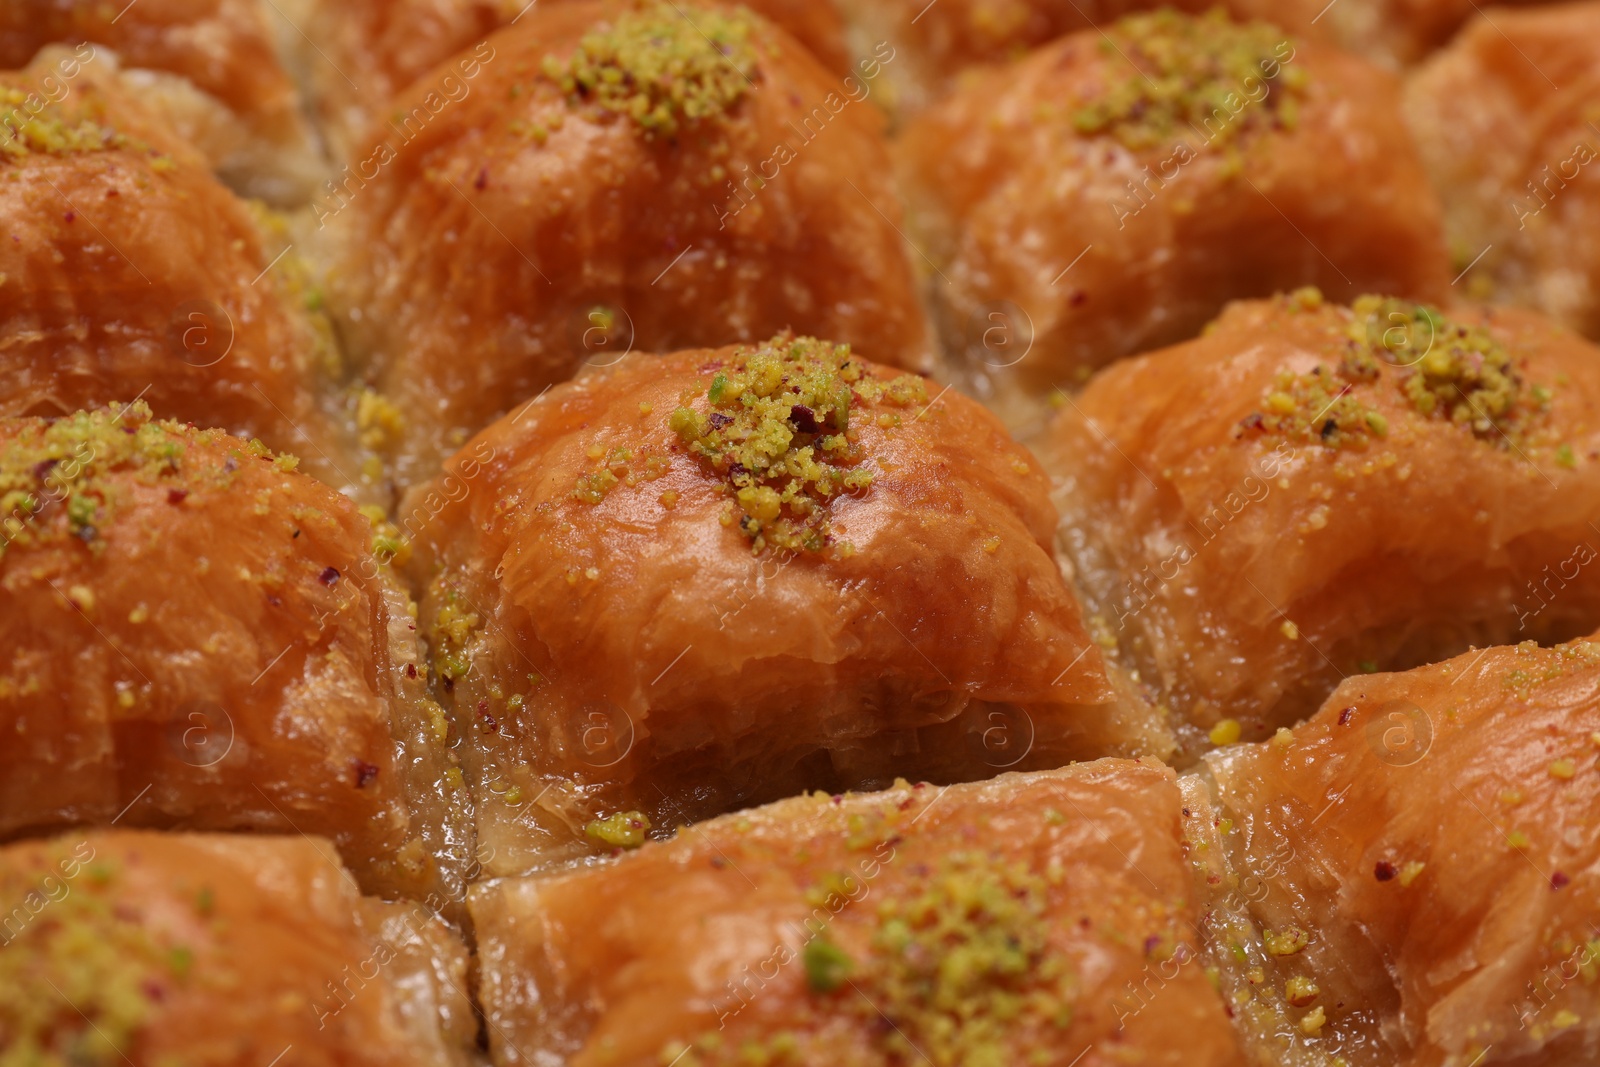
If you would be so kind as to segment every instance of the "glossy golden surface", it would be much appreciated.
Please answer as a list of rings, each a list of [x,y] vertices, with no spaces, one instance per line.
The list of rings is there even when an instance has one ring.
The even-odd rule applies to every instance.
[[[418,653],[406,596],[370,553],[371,526],[350,501],[266,452],[220,433],[153,424],[143,406],[78,419],[92,428],[61,441],[46,459],[43,419],[0,420],[0,470],[6,479],[3,553],[0,557],[0,642],[6,650],[0,682],[0,833],[10,836],[82,823],[144,827],[313,833],[330,837],[367,886],[412,893],[455,892],[469,828],[460,825],[464,802],[445,785],[444,739],[415,667]],[[131,434],[149,443],[129,453],[121,447]]]
[[[916,366],[927,345],[881,138],[882,118],[867,101],[855,102],[815,60],[754,16],[751,44],[760,59],[750,87],[727,111],[688,126],[676,139],[655,135],[622,116],[574,107],[541,64],[566,58],[585,35],[632,10],[629,4],[583,2],[538,8],[460,62],[476,65],[475,78],[457,77],[455,98],[425,80],[404,96],[342,197],[316,206],[333,259],[330,299],[357,366],[397,404],[408,430],[395,456],[399,483],[414,486],[472,434],[519,402],[590,364],[608,364],[624,352],[761,339],[784,327],[845,342],[880,361]]]
[[[101,1065],[172,1062],[218,1065],[261,1065],[288,1053],[311,1065],[468,1064],[476,1028],[466,993],[466,946],[426,909],[361,898],[325,839],[93,830],[0,847],[0,898],[5,908],[0,964],[0,1027],[7,1055],[42,1063]]]
[[[1398,115],[1398,86],[1393,76],[1338,50],[1284,35],[1253,73],[1217,88],[1221,100],[1203,118],[1148,147],[1130,148],[1112,132],[1086,134],[1079,128],[1086,110],[1142,76],[1124,57],[1133,44],[1107,46],[1100,31],[1084,31],[1041,48],[1011,66],[986,74],[910,123],[895,148],[912,234],[937,267],[926,290],[947,354],[1012,412],[1014,394],[1039,397],[1054,386],[1077,387],[1093,369],[1122,357],[1192,337],[1226,302],[1312,284],[1343,300],[1371,290],[1435,299],[1448,288],[1439,206]],[[1305,86],[1290,103],[1287,82],[1301,79]]]
[[[1064,769],[942,789],[900,783],[883,793],[805,796],[702,824],[626,857],[569,874],[493,882],[474,890],[471,903],[482,945],[484,1003],[495,1063],[656,1064],[676,1053],[698,1064],[736,1063],[778,1040],[793,1047],[788,1063],[897,1063],[896,1039],[942,1058],[947,1045],[996,1062],[1096,1065],[1123,1063],[1223,1065],[1243,1063],[1220,1000],[1204,976],[1194,944],[1194,902],[1179,842],[1179,798],[1171,772],[1157,764],[1104,760]],[[1006,980],[975,966],[964,981],[954,950],[945,976],[909,998],[883,986],[885,911],[913,916],[953,856],[973,856],[1042,892],[1043,944],[1029,974]],[[1069,976],[1061,1021],[1036,1030],[1020,1020],[994,1027],[995,990],[1033,992],[1031,977],[1059,969]],[[984,912],[940,899],[952,949],[987,935],[1032,940],[1031,922],[984,922]],[[836,987],[820,961],[850,960]]]
[[[712,382],[734,352],[726,348],[630,358],[556,388],[483,432],[447,465],[448,474],[410,493],[397,520],[416,545],[407,571],[424,590],[419,619],[440,671],[455,675],[448,698],[467,737],[468,778],[479,783],[479,827],[491,873],[515,873],[591,847],[580,836],[589,820],[639,808],[660,828],[809,787],[861,786],[911,773],[947,780],[987,775],[1028,758],[1034,767],[1106,751],[1139,752],[1162,746],[1166,730],[1138,706],[1115,696],[1049,550],[1054,517],[1038,465],[985,410],[952,391],[910,408],[859,402],[850,422],[875,477],[865,490],[841,494],[830,506],[835,541],[823,552],[753,554],[751,540],[732,523],[735,500],[723,476],[703,467],[668,426],[675,408]],[[631,453],[600,503],[581,500],[582,481],[624,447]],[[894,373],[853,356],[870,379],[888,380]]]
[[[1465,276],[1459,285],[1479,299],[1537,308],[1592,338],[1600,338],[1600,134],[1594,127],[1600,116],[1600,4],[1571,2],[1476,19],[1452,44],[1409,77],[1404,112],[1432,177],[1442,191],[1452,252]]]
[[[1345,449],[1321,443],[1328,416],[1316,413],[1309,440],[1261,428],[1282,372],[1334,371],[1356,345],[1347,336],[1350,312],[1324,304],[1308,310],[1292,298],[1232,305],[1198,340],[1120,363],[1097,376],[1080,396],[1066,402],[1040,451],[1056,478],[1064,518],[1062,542],[1120,650],[1180,715],[1205,732],[1225,718],[1240,722],[1249,741],[1307,715],[1345,675],[1434,661],[1469,647],[1530,637],[1559,639],[1590,631],[1599,620],[1592,520],[1600,449],[1600,362],[1593,346],[1529,312],[1459,312],[1460,323],[1483,323],[1508,348],[1526,385],[1549,387],[1548,411],[1530,410],[1530,437],[1514,445],[1491,427],[1484,435],[1416,409],[1404,387],[1428,353],[1449,340],[1415,325],[1390,336],[1398,346],[1370,383],[1350,384],[1351,396],[1381,417],[1386,434],[1366,433]]]
[[[1528,645],[1486,649],[1408,672],[1347,679],[1310,721],[1276,741],[1219,751],[1206,759],[1221,799],[1216,815],[1230,820],[1219,839],[1228,859],[1204,925],[1246,1033],[1265,1059],[1293,1066],[1332,1063],[1337,1055],[1350,1065],[1543,1064],[1558,1067],[1587,1063],[1597,1032],[1599,946],[1593,918],[1600,895],[1600,827],[1596,824],[1600,713],[1600,645],[1582,640],[1549,649]],[[1286,981],[1305,976],[1321,989],[1314,1005],[1285,1004]],[[1289,955],[1268,934],[1304,930],[1308,944]],[[1320,1005],[1327,1020],[1316,1040],[1307,1040],[1299,1022]],[[1265,980],[1247,977],[1258,966]]]

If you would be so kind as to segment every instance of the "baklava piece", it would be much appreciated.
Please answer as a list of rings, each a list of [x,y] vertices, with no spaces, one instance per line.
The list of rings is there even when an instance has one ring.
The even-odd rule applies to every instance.
[[[203,153],[222,179],[242,194],[287,207],[307,201],[323,174],[295,89],[275,46],[283,15],[269,16],[272,5],[252,0],[141,0],[112,3],[86,0],[9,0],[0,7],[0,68],[25,68],[46,45],[64,44],[73,50],[54,57],[50,93],[74,92],[78,69],[120,62],[126,69],[125,91],[151,105]]]
[[[400,483],[415,486],[474,433],[521,400],[591,364],[608,364],[628,352],[760,340],[785,327],[848,341],[880,361],[913,366],[926,356],[926,339],[876,110],[854,98],[790,38],[747,10],[667,2],[585,2],[539,5],[468,57],[477,75],[454,96],[425,78],[397,101],[394,121],[374,133],[370,153],[348,170],[341,193],[315,206],[333,260],[331,296],[351,352],[406,431],[394,448]]]
[[[451,464],[451,473],[412,492],[396,521],[415,544],[408,571],[422,593],[420,622],[447,700],[469,736],[465,773],[477,790],[480,840],[490,874],[516,873],[591,854],[694,820],[812,788],[880,787],[905,774],[949,782],[1108,754],[1167,753],[1173,742],[1151,711],[1115,695],[1050,550],[1055,516],[1038,463],[978,404],[861,359],[844,346],[782,335],[763,345],[638,356],[557,387],[483,432]]]
[[[1447,49],[1410,77],[1405,93],[1405,114],[1445,205],[1447,231],[1466,290],[1483,299],[1537,308],[1592,338],[1600,338],[1600,82],[1600,3],[1573,3],[1480,17]]]
[[[447,752],[449,727],[440,708],[428,699],[408,597],[372,553],[392,546],[348,500],[259,443],[155,420],[142,403],[54,419],[0,419],[0,733],[0,835],[9,837],[79,824],[318,834],[330,837],[369,891],[459,898],[471,827]]]
[[[894,57],[887,70],[892,109],[901,116],[912,116],[981,73],[984,67],[1010,62],[1067,34],[1110,25],[1123,16],[1165,8],[1200,15],[1217,8],[1238,19],[1261,18],[1305,38],[1340,46],[1383,66],[1395,69],[1416,61],[1447,41],[1452,33],[1480,10],[1474,0],[1201,0],[937,0],[854,0],[840,5],[846,19],[846,37],[856,55],[886,44]],[[1496,7],[1534,2],[1538,0],[1505,0]]]
[[[476,1020],[466,994],[467,952],[458,937],[425,907],[362,898],[325,840],[96,830],[0,847],[0,943],[0,1040],[11,1063],[92,1067],[180,1063],[233,1067],[268,1067],[281,1061],[324,1067],[465,1067],[475,1061]]]
[[[1094,615],[1125,658],[1191,728],[1191,744],[1258,739],[1311,713],[1344,676],[1434,662],[1472,647],[1528,639],[1559,640],[1590,632],[1600,623],[1600,533],[1592,524],[1600,506],[1600,351],[1532,313],[1438,309],[1392,298],[1365,297],[1344,308],[1303,290],[1274,300],[1234,304],[1199,340],[1123,362],[1100,373],[1077,399],[1068,399],[1040,452],[1057,478],[1063,540]]]
[[[45,52],[26,72],[0,73],[0,211],[7,239],[0,242],[0,416],[57,416],[109,403],[143,398],[158,415],[225,429],[304,456],[308,467],[333,485],[362,486],[364,479],[330,397],[338,362],[327,323],[314,311],[321,295],[307,283],[283,224],[265,211],[253,209],[218,182],[196,152],[128,94],[102,58],[82,67],[64,95],[52,91],[60,53]]]
[[[1219,12],[1196,18],[1165,10],[1067,37],[1010,66],[985,75],[911,124],[896,147],[914,237],[936,267],[927,288],[945,349],[1010,421],[1023,421],[1030,410],[1011,403],[1041,397],[1052,385],[1079,385],[1092,369],[1127,355],[1191,337],[1231,299],[1263,296],[1299,285],[1316,285],[1346,300],[1368,290],[1434,298],[1448,287],[1440,211],[1399,115],[1396,79],[1351,55],[1291,37],[1265,23],[1234,24]]]
[[[944,788],[899,783],[883,793],[800,797],[696,826],[619,859],[568,874],[488,883],[474,889],[470,904],[480,938],[481,992],[494,1063],[706,1067],[714,1065],[886,1064],[1243,1065],[1238,1043],[1197,949],[1193,890],[1180,844],[1179,794],[1170,771],[1158,764],[1104,760],[1076,767]]]
[[[471,80],[461,62],[495,53],[489,35],[533,12],[536,5],[526,0],[297,0],[294,6],[303,9],[306,37],[299,39],[300,62],[314,90],[316,106],[337,156],[343,157],[358,148],[373,123],[387,117],[389,105],[396,95],[433,72],[456,75],[446,90]],[[840,18],[831,3],[812,0],[745,0],[742,5],[776,23],[807,47],[827,68],[843,73],[848,69]],[[561,0],[543,0],[538,6],[550,7]]]
[[[1527,644],[1485,649],[1411,672],[1348,679],[1309,722],[1266,743],[1231,748],[1206,757],[1219,801],[1213,811],[1198,778],[1186,785],[1192,853],[1202,864],[1211,899],[1202,925],[1220,981],[1258,1062],[1297,1067],[1439,1067],[1446,1065],[1572,1067],[1592,1063],[1600,1038],[1600,824],[1600,644],[1583,640],[1550,649]]]

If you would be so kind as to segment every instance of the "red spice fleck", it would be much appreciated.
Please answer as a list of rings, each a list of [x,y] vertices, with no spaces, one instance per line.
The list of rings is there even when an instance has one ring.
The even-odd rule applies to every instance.
[[[487,166],[483,166],[477,176],[474,182],[474,188],[479,191],[483,191],[488,186],[488,173]]]
[[[363,760],[357,759],[354,763],[357,788],[363,788],[377,776],[380,768]]]
[[[1357,708],[1350,706],[1343,709],[1340,713],[1338,720],[1339,725],[1349,725]]]
[[[336,568],[329,566],[323,570],[319,576],[319,581],[326,586],[331,586],[335,584],[340,577],[340,573]]]
[[[415,679],[417,676],[417,669],[415,664],[411,663],[406,665],[406,676],[411,679]]]
[[[489,713],[489,704],[487,700],[481,700],[478,704],[477,709],[478,715],[485,721],[485,728],[492,732],[498,731],[498,725],[497,720]]]
[[[1396,869],[1389,861],[1378,861],[1375,866],[1374,871],[1374,876],[1380,882],[1386,882],[1392,880],[1396,875]]]
[[[1563,872],[1559,871],[1555,871],[1550,878],[1551,890],[1559,890],[1570,884],[1570,878]]]
[[[176,488],[168,489],[167,496],[167,502],[174,506],[182,504],[189,494],[187,489]]]
[[[819,433],[822,427],[817,421],[814,412],[808,407],[804,405],[792,405],[790,413],[790,420],[798,431],[804,433]]]

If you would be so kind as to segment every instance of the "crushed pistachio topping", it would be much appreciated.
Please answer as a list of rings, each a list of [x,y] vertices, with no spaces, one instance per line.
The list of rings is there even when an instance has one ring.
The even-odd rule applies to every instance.
[[[852,425],[852,410],[868,403],[908,407],[928,401],[924,383],[915,375],[903,375],[886,382],[873,378],[851,354],[849,346],[783,334],[758,347],[738,349],[726,362],[707,368],[711,376],[702,393],[684,395],[667,424],[702,465],[722,479],[732,499],[726,506],[723,523],[736,526],[749,538],[757,555],[770,545],[780,550],[820,552],[832,542],[827,505],[841,495],[866,491],[875,479]]]
[[[1100,47],[1123,68],[1123,57],[1137,69],[1083,103],[1072,119],[1076,130],[1083,135],[1110,135],[1133,151],[1163,146],[1192,134],[1209,144],[1225,145],[1247,132],[1272,126],[1294,129],[1307,84],[1305,69],[1286,64],[1283,57],[1293,55],[1292,45],[1279,30],[1263,22],[1235,23],[1218,9],[1198,18],[1170,10],[1125,17],[1107,29]]]
[[[434,589],[441,603],[435,615],[431,631],[434,671],[442,678],[452,682],[467,675],[472,667],[468,649],[482,620],[456,589],[448,587],[441,581]]]
[[[399,440],[405,431],[405,419],[398,406],[374,389],[366,387],[357,395],[357,422],[361,446],[370,449],[382,449]]]
[[[1300,953],[1310,942],[1309,934],[1298,926],[1292,925],[1281,931],[1266,931],[1263,941],[1267,955],[1278,957],[1290,956]]]
[[[877,1025],[880,1012],[897,1023],[891,1030],[871,1025],[888,1053],[902,1063],[920,1062],[925,1054],[938,1064],[1005,1064],[1017,1048],[1049,1047],[1071,1023],[1077,984],[1064,956],[1051,948],[1047,881],[1022,863],[1008,863],[998,856],[959,852],[949,855],[926,880],[878,905],[870,956],[853,964],[852,981],[866,996],[849,998],[849,1007]]]
[[[1301,374],[1281,370],[1262,397],[1261,408],[1242,421],[1240,430],[1269,432],[1335,449],[1360,449],[1390,433],[1389,419],[1368,402],[1375,394],[1365,388],[1388,380],[1413,410],[1425,418],[1439,418],[1469,429],[1476,436],[1506,449],[1523,441],[1533,418],[1549,409],[1550,390],[1525,383],[1509,351],[1485,327],[1454,322],[1432,307],[1389,297],[1361,296],[1348,310],[1325,304],[1319,291],[1310,287],[1279,298],[1278,305],[1291,313],[1313,313],[1327,317],[1331,330],[1330,359]]]
[[[665,1],[641,3],[602,28],[585,36],[567,59],[546,55],[542,72],[561,88],[573,108],[588,105],[629,118],[650,135],[674,136],[685,126],[726,113],[758,78],[757,53],[750,40],[753,27],[747,11],[724,13],[693,7],[686,11]]]
[[[585,834],[592,841],[615,848],[632,849],[642,846],[652,825],[648,817],[639,811],[617,812],[604,819],[593,820],[586,825]]]
[[[574,499],[587,504],[600,504],[612,490],[620,485],[631,487],[642,481],[654,481],[670,470],[671,462],[669,457],[651,454],[648,450],[618,446],[608,450],[597,444],[588,449],[588,457],[596,464],[595,468],[578,476],[572,495]]]
[[[142,922],[136,901],[118,898],[120,874],[115,864],[98,859],[81,866],[75,857],[95,856],[85,841],[74,851],[56,843],[47,848],[43,865],[24,867],[12,859],[0,873],[0,889],[13,915],[29,916],[20,929],[9,923],[0,952],[0,1034],[5,1034],[3,1062],[48,1067],[107,1067],[124,1062],[122,1050],[131,1048],[139,1031],[150,1023],[161,1002],[188,979],[194,960],[190,947],[156,938]]]
[[[150,485],[172,480],[176,492],[187,493],[201,473],[183,465],[189,444],[207,445],[220,436],[220,431],[198,431],[175,422],[154,420],[148,406],[139,402],[47,420],[18,420],[16,432],[0,445],[0,556],[9,546],[38,544],[75,537],[96,553],[104,550],[102,534],[116,514],[129,481]],[[231,472],[250,459],[263,459],[287,471],[299,463],[293,456],[275,455],[257,440],[231,450],[223,463],[208,456],[206,464],[225,486]]]
[[[1476,436],[1497,441],[1514,436],[1529,414],[1545,406],[1549,398],[1546,390],[1525,386],[1510,352],[1484,326],[1455,323],[1431,307],[1371,295],[1358,298],[1351,308],[1356,318],[1351,328],[1380,357],[1402,368],[1404,391],[1412,406],[1423,415],[1441,417],[1455,424],[1469,427]]]
[[[31,154],[65,155],[109,150],[131,145],[131,141],[88,114],[89,109],[79,106],[76,115],[70,115],[58,104],[44,101],[42,96],[20,87],[0,87],[0,158],[20,159]]]
[[[365,505],[359,509],[361,514],[369,520],[373,533],[370,544],[370,550],[380,563],[403,566],[411,557],[411,544],[403,535],[400,529],[391,521],[383,508],[376,505]]]
[[[822,933],[808,941],[802,951],[802,960],[809,989],[815,993],[829,993],[840,987],[852,970],[853,962],[847,953]]]

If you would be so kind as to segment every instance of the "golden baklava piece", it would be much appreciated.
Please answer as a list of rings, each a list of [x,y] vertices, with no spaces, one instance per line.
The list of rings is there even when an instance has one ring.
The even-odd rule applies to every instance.
[[[1111,23],[1126,15],[1166,7],[1198,14],[1218,5],[1212,0],[1063,0],[937,0],[857,0],[840,6],[845,16],[847,37],[853,53],[865,54],[885,42],[893,52],[885,67],[886,81],[892,88],[888,102],[896,114],[909,118],[979,73],[984,67],[1008,63],[1067,34]]]
[[[586,364],[610,363],[628,351],[759,340],[787,327],[851,342],[880,361],[916,365],[926,355],[926,339],[876,110],[846,90],[794,41],[748,10],[655,1],[585,2],[538,5],[488,44],[469,93],[450,94],[424,79],[396,101],[394,121],[377,131],[338,195],[314,206],[332,257],[330,294],[351,353],[403,428],[391,444],[401,485],[415,485],[484,424]]]
[[[811,788],[879,787],[904,774],[952,782],[1109,753],[1169,752],[1172,741],[1154,715],[1117,695],[1050,551],[1055,516],[1039,465],[976,403],[862,359],[845,346],[783,335],[761,345],[630,358],[554,389],[487,429],[451,461],[450,473],[412,492],[395,521],[414,545],[408,571],[422,593],[420,623],[447,701],[467,735],[465,774],[476,790],[480,839],[490,873],[518,873],[672,831],[672,826]]]
[[[1456,31],[1490,6],[1497,10],[1494,19],[1498,22],[1505,8],[1543,5],[1546,0],[1498,0],[1493,4],[1481,4],[1475,0],[1341,0],[1330,5],[1326,0],[1230,0],[1231,7],[1280,23],[1297,32],[1320,35],[1389,68],[1399,69],[1424,60],[1430,52],[1448,43]]]
[[[802,796],[706,823],[619,859],[561,875],[491,882],[473,889],[470,905],[480,940],[481,991],[492,1056],[497,1065],[557,1063],[627,1067],[834,1064],[1243,1065],[1237,1039],[1199,957],[1194,893],[1181,846],[1180,796],[1171,771],[1155,763],[1105,761],[945,789],[901,782],[880,793]]]
[[[1448,287],[1439,208],[1398,114],[1395,79],[1351,55],[1292,37],[1262,22],[1235,23],[1217,11],[1199,18],[1164,10],[1069,36],[976,81],[912,123],[896,147],[915,238],[934,264],[927,288],[944,346],[981,392],[1012,418],[1011,393],[1036,398],[1055,384],[1077,385],[1094,368],[1126,355],[1191,337],[1228,301],[1311,283],[1347,300],[1368,290],[1434,297]]]
[[[1213,965],[1256,1061],[1295,1067],[1439,1067],[1446,1064],[1576,1066],[1591,1063],[1600,1037],[1600,825],[1600,644],[1586,639],[1555,647],[1493,647],[1408,672],[1347,679],[1309,722],[1268,742],[1225,749],[1206,757],[1216,808],[1198,777],[1185,786],[1192,856],[1201,864],[1209,896],[1202,925]]]
[[[317,1065],[464,1067],[472,1062],[477,1026],[466,993],[467,952],[454,932],[424,907],[361,897],[323,839],[94,830],[0,847],[0,888],[7,910],[0,921],[0,1043],[11,1063],[97,1067],[174,1063],[261,1067],[281,1061]]]
[[[305,456],[307,467],[334,485],[363,486],[364,473],[341,429],[331,388],[338,366],[327,323],[314,311],[321,297],[307,282],[282,221],[243,202],[217,181],[196,151],[127,93],[115,72],[85,64],[60,100],[51,99],[57,53],[46,53],[26,71],[0,74],[0,209],[7,239],[0,242],[0,415],[62,416],[87,407],[142,398],[160,415],[235,432]]]
[[[1445,204],[1447,233],[1464,279],[1461,287],[1484,299],[1540,309],[1591,338],[1600,338],[1600,77],[1600,4],[1589,2],[1545,6],[1523,12],[1500,12],[1477,19],[1452,45],[1411,76],[1406,88],[1405,114]]]
[[[1344,676],[1430,663],[1476,646],[1527,639],[1559,640],[1590,632],[1600,623],[1600,534],[1593,525],[1600,497],[1600,350],[1533,313],[1439,308],[1391,298],[1363,297],[1347,308],[1309,291],[1232,306],[1197,340],[1120,363],[1100,373],[1077,399],[1068,398],[1040,451],[1056,475],[1064,544],[1098,623],[1130,664],[1192,728],[1195,744],[1260,738],[1311,713]]]
[[[283,16],[270,14],[272,5],[249,0],[9,0],[0,7],[0,68],[25,68],[46,45],[63,44],[73,51],[54,58],[50,93],[72,93],[79,69],[123,64],[127,75],[125,91],[149,103],[199,148],[224,181],[243,194],[284,206],[305,202],[323,176],[298,95],[276,49]]]
[[[330,837],[367,889],[457,897],[468,844],[465,794],[451,788],[447,721],[428,696],[407,595],[372,553],[390,544],[353,503],[260,444],[153,418],[144,402],[55,419],[0,419],[0,732],[0,835],[8,837],[78,824],[318,834]]]
[[[1474,0],[1246,0],[934,0],[855,0],[839,5],[845,17],[847,39],[853,52],[862,56],[885,44],[893,60],[887,65],[888,99],[895,113],[908,118],[980,75],[984,68],[1010,62],[1069,33],[1109,26],[1124,16],[1166,9],[1199,15],[1216,8],[1239,20],[1262,19],[1302,37],[1343,47],[1385,67],[1398,68],[1417,61],[1446,42],[1454,31],[1480,10]],[[1507,0],[1496,7],[1532,3],[1538,0]]]
[[[314,89],[317,107],[336,155],[343,157],[358,148],[371,126],[388,118],[388,107],[396,95],[433,72],[454,79],[441,87],[449,90],[465,84],[468,92],[480,66],[472,61],[491,62],[498,54],[488,37],[497,30],[519,21],[538,6],[548,7],[562,0],[544,0],[538,5],[522,0],[297,0],[294,6],[305,10],[305,37],[298,40],[300,60]],[[832,4],[810,0],[744,0],[743,5],[788,31],[831,70],[843,72],[850,68],[843,42],[841,21]]]

